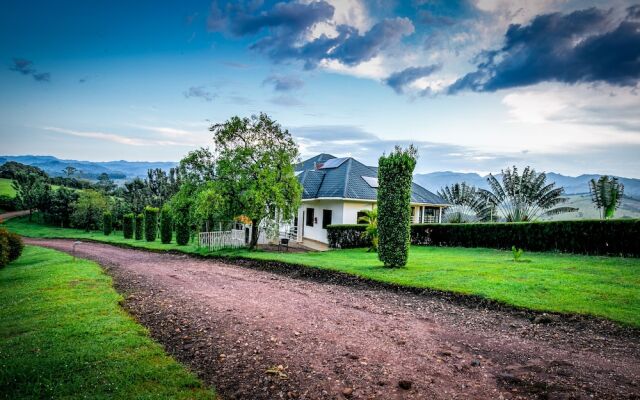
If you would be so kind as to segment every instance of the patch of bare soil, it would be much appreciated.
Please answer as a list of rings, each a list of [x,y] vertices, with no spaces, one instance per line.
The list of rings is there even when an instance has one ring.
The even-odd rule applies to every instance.
[[[113,276],[116,287],[125,297],[124,306],[178,359],[187,364],[226,399],[273,399],[286,398],[323,399],[451,399],[640,398],[640,336],[637,330],[621,328],[606,322],[579,318],[574,321],[552,315],[538,315],[460,303],[431,294],[421,295],[384,290],[363,285],[354,286],[292,277],[211,260],[203,260],[182,255],[153,253],[94,243],[79,245],[78,256],[98,261]],[[28,243],[49,247],[69,252],[73,241],[27,239]]]

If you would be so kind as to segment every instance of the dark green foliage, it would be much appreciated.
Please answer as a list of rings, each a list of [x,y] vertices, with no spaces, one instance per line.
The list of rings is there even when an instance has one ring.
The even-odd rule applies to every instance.
[[[107,236],[111,234],[113,229],[113,218],[111,213],[109,212],[104,212],[103,215],[103,233]]]
[[[103,217],[103,213],[108,209],[108,201],[106,197],[99,192],[92,190],[85,190],[80,193],[77,201],[73,203],[72,223],[75,227],[85,229],[85,231],[89,231],[93,229],[99,229]]]
[[[367,225],[357,224],[350,225],[344,224],[346,225],[329,225],[327,228],[328,241],[331,248],[340,248],[345,249],[354,248],[371,247],[371,238],[366,231]]]
[[[135,215],[132,213],[128,213],[130,214],[125,214],[123,217],[123,235],[125,239],[131,239],[133,236]]]
[[[514,246],[531,251],[554,251],[594,255],[619,255],[640,257],[640,247],[637,242],[640,235],[640,219],[626,219],[624,220],[587,220],[520,223],[482,223],[460,224],[416,224],[411,226],[411,243],[415,245],[427,245],[457,247],[480,247],[502,249],[510,249]],[[370,246],[369,238],[365,234],[365,225],[331,225],[327,227],[330,248],[362,248]]]
[[[8,236],[8,231],[4,229],[0,229],[0,268],[6,266],[9,262],[9,253],[10,255]]]
[[[183,220],[177,220],[176,223],[176,243],[179,245],[184,245],[188,244],[190,235],[189,225],[187,221]]]
[[[50,187],[46,190],[46,178],[38,174],[19,171],[14,174],[12,185],[16,193],[16,202],[17,206],[24,210],[29,210],[30,212],[29,217],[31,221],[32,211],[42,205],[45,196],[50,193]]]
[[[166,206],[162,208],[160,215],[160,234],[161,242],[165,244],[171,243],[172,235],[172,220],[169,208]]]
[[[591,197],[595,207],[599,209],[603,219],[613,218],[616,209],[620,206],[621,200],[624,194],[624,185],[618,181],[618,178],[605,175],[596,180],[594,179],[590,179],[589,185]]]
[[[379,241],[378,252],[379,258],[386,267],[401,267],[407,264],[410,241],[410,234],[411,214],[410,207],[412,179],[416,161],[416,149],[412,145],[406,151],[398,147],[389,155],[380,157],[379,161],[378,176],[379,187],[378,192],[378,225]]]
[[[13,197],[5,195],[0,195],[0,210],[9,211],[14,211],[18,209],[15,199]]]
[[[17,175],[22,174],[33,174],[38,176],[46,180],[48,176],[45,171],[37,167],[23,164],[15,161],[9,161],[0,166],[0,178],[15,179]]]
[[[509,249],[513,246],[531,251],[555,251],[595,255],[611,255],[640,256],[640,246],[637,241],[640,236],[640,220],[589,220],[517,223],[441,224],[420,224],[412,226],[412,243],[443,246],[478,247]]]
[[[147,206],[144,210],[144,227],[145,237],[146,241],[151,242],[155,241],[157,236],[158,224],[158,217],[159,209],[154,207]]]
[[[22,253],[24,248],[24,244],[20,235],[7,231],[7,238],[9,251],[8,254],[8,261],[11,262],[18,259]]]
[[[69,227],[71,224],[72,215],[74,210],[73,205],[78,200],[79,196],[78,192],[65,187],[61,187],[52,192],[50,206],[46,213],[48,222],[54,225],[62,227]]]
[[[137,214],[135,220],[135,240],[142,240],[143,235],[144,221],[144,215],[142,214]]]

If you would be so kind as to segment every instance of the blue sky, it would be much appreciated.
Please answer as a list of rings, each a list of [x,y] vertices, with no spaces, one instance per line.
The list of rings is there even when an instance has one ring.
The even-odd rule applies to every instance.
[[[640,8],[637,1],[507,0],[311,1],[276,2],[250,0],[244,1],[125,2],[121,1],[3,2],[0,18],[0,87],[0,136],[3,154],[38,154],[86,160],[179,160],[189,149],[212,145],[207,126],[235,115],[245,116],[263,111],[275,118],[298,139],[303,157],[322,152],[353,156],[370,163],[397,144],[415,143],[421,152],[417,172],[441,170],[495,172],[513,164],[569,174],[607,173],[640,178],[640,99],[638,89],[640,74]]]

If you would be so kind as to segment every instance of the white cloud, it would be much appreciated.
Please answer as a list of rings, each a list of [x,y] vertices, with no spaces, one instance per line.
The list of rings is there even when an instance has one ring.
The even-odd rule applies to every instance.
[[[43,126],[41,129],[73,136],[107,141],[132,146],[147,146],[151,145],[162,146],[191,146],[184,142],[178,142],[170,140],[160,140],[140,138],[133,137],[105,132],[93,131],[85,131],[70,129],[48,126]]]

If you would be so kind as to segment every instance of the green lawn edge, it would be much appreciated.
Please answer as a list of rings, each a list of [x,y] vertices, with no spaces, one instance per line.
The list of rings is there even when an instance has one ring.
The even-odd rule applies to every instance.
[[[216,399],[215,391],[204,386],[195,374],[166,354],[162,346],[151,339],[146,328],[137,323],[120,305],[123,299],[112,286],[112,280],[96,262],[80,259],[75,260],[67,253],[36,246],[26,246],[23,255],[0,271],[0,339],[0,392],[13,399],[52,398],[79,398],[148,399],[163,398],[186,399]]]
[[[131,248],[191,254],[204,257],[232,260],[271,261],[293,266],[301,266],[351,275],[369,281],[415,289],[424,289],[485,299],[517,309],[573,315],[585,315],[609,320],[636,328],[640,328],[640,259],[555,253],[525,253],[524,258],[533,262],[513,263],[510,252],[501,250],[415,246],[411,248],[409,268],[386,270],[373,253],[368,253],[363,249],[336,250],[303,254],[250,251],[244,249],[213,252],[204,251],[191,244],[184,246],[124,239],[119,231],[108,237],[99,232],[88,233],[73,229],[64,229],[30,223],[23,217],[7,221],[7,227],[27,237],[68,238],[108,243]]]

